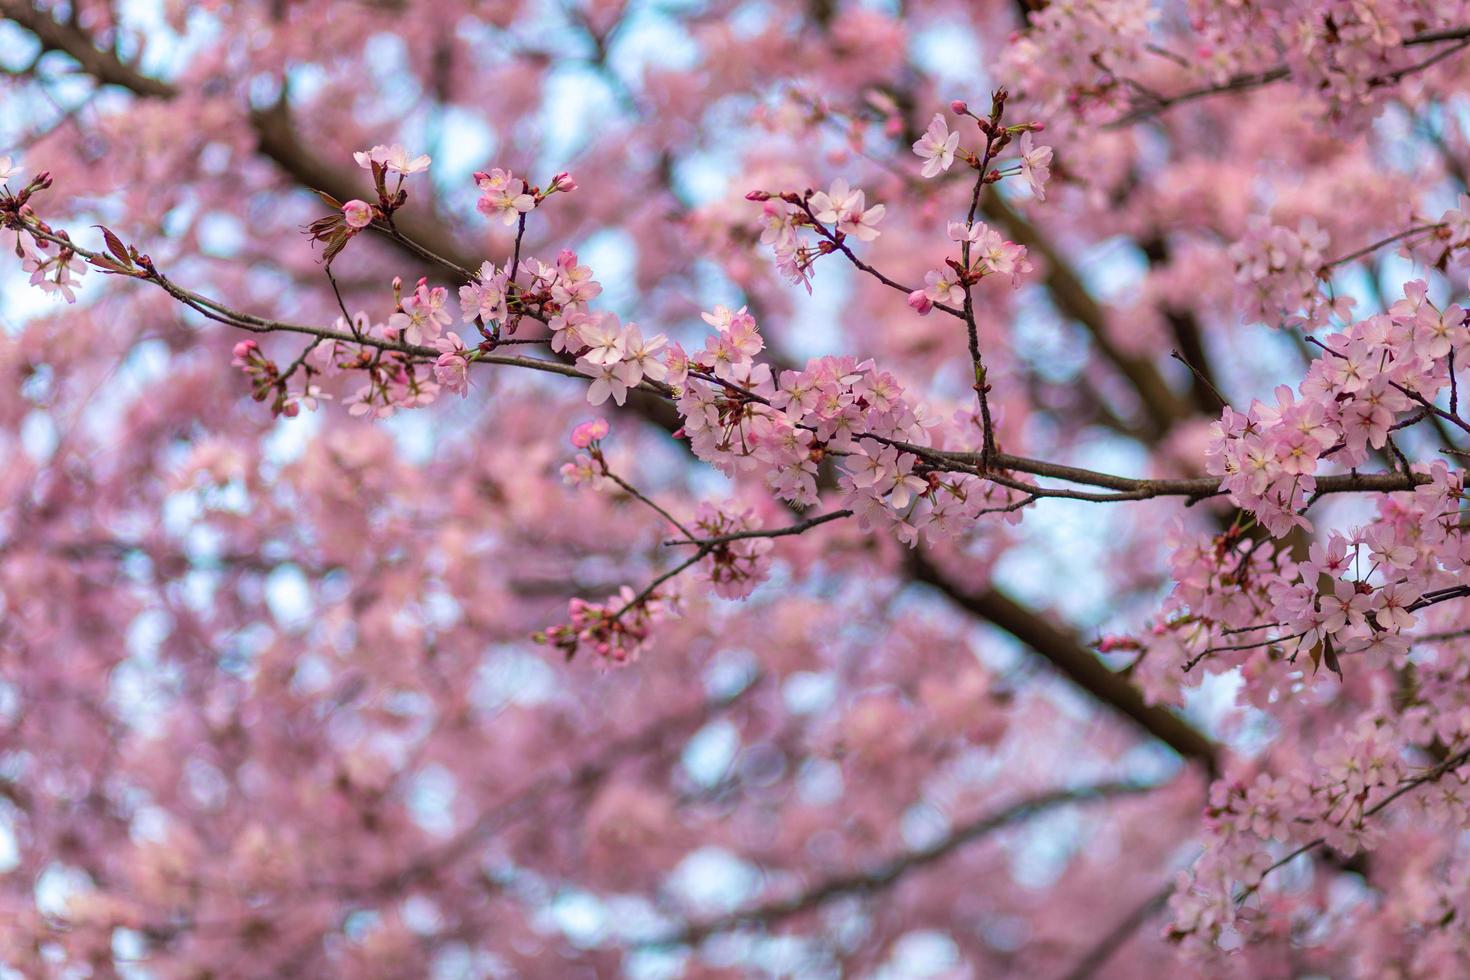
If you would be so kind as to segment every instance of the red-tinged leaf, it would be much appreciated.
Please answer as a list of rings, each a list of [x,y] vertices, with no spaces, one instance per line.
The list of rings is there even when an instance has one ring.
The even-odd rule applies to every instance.
[[[133,263],[127,248],[119,237],[109,229],[101,225],[95,225],[102,233],[108,249],[118,260],[121,265],[127,268],[131,268]]]
[[[107,274],[133,275],[134,271],[131,266],[124,266],[105,256],[98,255],[87,259],[87,263]]]
[[[334,197],[326,192],[319,190],[314,191],[327,205],[335,210],[340,211],[344,205],[340,202]]]

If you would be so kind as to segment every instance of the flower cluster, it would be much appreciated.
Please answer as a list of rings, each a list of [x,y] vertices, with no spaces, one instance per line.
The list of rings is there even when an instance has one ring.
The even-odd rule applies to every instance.
[[[293,391],[287,384],[288,378],[282,376],[276,364],[264,355],[255,341],[247,340],[235,344],[232,353],[232,365],[240,369],[252,383],[252,397],[259,402],[274,395],[272,406],[273,414],[295,417],[303,406],[314,411],[322,400],[329,400],[331,396],[324,393],[319,386],[308,382],[300,391]],[[312,372],[307,369],[308,380]]]
[[[1236,269],[1236,281],[1251,299],[1251,314],[1267,325],[1309,329],[1325,324],[1330,316],[1346,317],[1351,302],[1345,296],[1334,301],[1323,295],[1321,285],[1330,238],[1311,218],[1304,218],[1295,230],[1272,224],[1263,217],[1250,222],[1246,235],[1228,250]]]
[[[1439,7],[1389,0],[1374,0],[1342,8],[1327,7],[1305,0],[1294,0],[1269,13],[1232,4],[1201,4],[1195,27],[1201,64],[1208,67],[1208,79],[1215,84],[1227,84],[1231,77],[1281,64],[1283,52],[1293,83],[1319,104],[1328,117],[1340,122],[1355,119],[1366,121],[1386,93],[1395,71],[1412,69],[1418,60],[1415,50],[1404,43],[1416,35],[1461,25],[1463,12],[1454,5]]]
[[[406,298],[401,300],[397,311],[390,316],[388,322],[388,337],[400,339],[407,344],[417,346],[436,341],[442,328],[453,323],[453,318],[446,308],[448,292],[444,287],[429,287],[427,279],[421,278],[416,285],[414,292]]]
[[[1344,857],[1372,848],[1383,835],[1390,815],[1382,812],[1397,794],[1432,782],[1415,792],[1416,820],[1460,828],[1470,817],[1470,787],[1464,774],[1437,771],[1413,749],[1391,717],[1371,711],[1325,744],[1294,771],[1277,777],[1261,771],[1253,780],[1223,779],[1212,787],[1206,815],[1207,847],[1193,867],[1179,876],[1179,885],[1170,899],[1170,938],[1199,946],[1217,943],[1228,931],[1237,941],[1249,939],[1261,920],[1245,901],[1261,889],[1264,879],[1292,849],[1317,840]],[[1462,749],[1468,729],[1461,723],[1447,726],[1447,753],[1453,755]]]
[[[536,199],[529,191],[525,181],[514,176],[511,172],[497,168],[487,172],[477,172],[474,176],[481,194],[477,206],[482,213],[507,225],[515,224],[523,215],[533,210],[536,205]]]
[[[459,292],[461,311],[466,323],[473,321],[483,327],[487,324],[499,324],[508,319],[509,269],[497,269],[492,262],[485,261],[481,266],[475,279],[461,286]],[[570,258],[575,264],[575,255]]]
[[[568,607],[568,623],[551,627],[533,635],[536,642],[548,644],[562,651],[569,661],[581,648],[589,648],[598,656],[613,664],[625,664],[634,661],[648,639],[653,626],[671,612],[669,600],[656,591],[650,594],[636,595],[630,587],[623,587],[618,594],[601,603],[593,603],[577,598],[570,600]]]
[[[544,191],[531,186],[508,170],[496,168],[486,172],[475,172],[474,178],[481,195],[477,203],[478,211],[506,225],[514,225],[537,206],[548,196],[559,191],[568,193],[576,189],[576,184],[569,174],[559,172]]]
[[[834,180],[827,191],[774,195],[759,191],[747,195],[749,199],[763,203],[761,243],[772,247],[778,270],[792,282],[810,288],[812,266],[816,259],[841,247],[849,237],[862,242],[871,242],[879,236],[878,224],[886,212],[885,204],[867,205],[865,192],[851,187],[844,178]],[[820,238],[813,243],[801,233],[806,228],[812,228]]]
[[[705,317],[716,329],[703,350],[688,356],[678,377],[669,378],[679,389],[676,405],[685,421],[683,429],[696,455],[731,475],[752,472],[763,475],[767,486],[782,499],[802,507],[815,503],[817,466],[830,454],[842,460],[844,504],[857,512],[864,526],[892,526],[901,540],[915,545],[921,531],[937,540],[955,536],[983,511],[1014,502],[1010,492],[978,478],[957,474],[920,472],[920,452],[934,444],[935,430],[942,424],[920,403],[910,402],[897,379],[870,360],[858,361],[851,356],[811,359],[802,370],[786,370],[775,380],[769,367],[752,359],[764,347],[753,320],[744,309],[732,312],[721,308]],[[954,424],[955,438],[976,437],[973,417],[961,414]]]
[[[1197,92],[1210,85],[1225,91],[1289,78],[1308,103],[1330,121],[1366,123],[1401,76],[1425,68],[1413,41],[1463,24],[1463,10],[1457,5],[1434,7],[1398,0],[1371,0],[1345,8],[1304,0],[1289,0],[1268,10],[1237,3],[1192,3],[1189,16],[1177,26],[1161,24],[1161,9],[1139,0],[1088,0],[1078,3],[1043,7],[1030,15],[1028,29],[1015,36],[1001,54],[999,72],[1040,103],[1049,116],[1071,110],[1083,119],[1114,118],[1127,111],[1168,104],[1171,91]]]
[[[1032,269],[1025,246],[1008,241],[998,232],[983,222],[968,224],[950,221],[948,225],[949,240],[960,245],[960,258],[947,257],[943,267],[925,273],[925,288],[911,292],[908,297],[908,305],[922,316],[929,313],[937,306],[955,308],[963,303],[967,287],[991,275],[1010,276],[1013,287],[1019,285],[1022,276]],[[969,256],[968,266],[962,259],[967,251]]]
[[[698,564],[698,577],[709,584],[716,595],[728,599],[744,599],[768,576],[770,567],[769,555],[775,542],[763,537],[735,537],[713,546],[706,559]],[[747,509],[737,512],[720,508],[708,503],[700,503],[693,523],[703,541],[726,538],[760,529],[752,510]]]
[[[1069,108],[1111,107],[1125,104],[1128,93],[1118,76],[1126,77],[1142,58],[1144,45],[1151,39],[1151,25],[1159,16],[1156,8],[1145,0],[1085,0],[1080,3],[1044,6],[1030,15],[1029,29],[1014,39],[1002,53],[1000,75],[1018,80],[1018,87],[1039,104],[1047,116]]]
[[[637,323],[623,324],[614,313],[577,313],[560,316],[554,325],[553,348],[577,354],[576,368],[592,379],[587,395],[590,405],[601,405],[610,398],[619,406],[625,404],[628,392],[646,379],[660,383],[667,375],[667,367],[658,352],[666,345],[666,337],[661,333],[645,339]]]
[[[1450,385],[1450,362],[1470,341],[1465,311],[1455,304],[1442,309],[1427,299],[1424,281],[1407,283],[1404,297],[1385,314],[1364,319],[1326,338],[1323,355],[1314,361],[1296,399],[1290,389],[1280,388],[1275,407],[1256,402],[1244,413],[1227,408],[1213,430],[1215,436],[1207,455],[1210,473],[1222,476],[1222,486],[1238,504],[1252,511],[1274,534],[1281,535],[1294,525],[1309,526],[1298,510],[1315,490],[1319,461],[1330,456],[1343,466],[1356,467],[1367,461],[1370,450],[1384,450],[1402,415],[1417,408],[1426,413],[1439,392]]]
[[[434,375],[437,382],[448,391],[467,397],[470,384],[468,373],[470,361],[470,353],[457,333],[452,331],[434,341],[434,346],[440,353],[434,364]]]
[[[601,441],[608,434],[609,426],[606,420],[601,418],[577,425],[570,438],[574,446],[580,450],[573,461],[563,464],[560,471],[564,482],[570,486],[585,486],[594,490],[601,489],[605,475],[605,461],[601,452]]]
[[[1465,310],[1429,301],[1424,281],[1414,281],[1386,313],[1357,322],[1326,338],[1297,392],[1280,387],[1274,406],[1254,402],[1245,413],[1226,407],[1207,453],[1209,469],[1249,518],[1218,534],[1173,534],[1170,565],[1176,584],[1161,620],[1142,638],[1135,676],[1153,699],[1178,702],[1182,677],[1199,664],[1210,673],[1239,670],[1242,700],[1263,709],[1288,703],[1308,678],[1323,666],[1340,674],[1367,667],[1402,667],[1427,619],[1432,630],[1442,603],[1461,596],[1470,549],[1460,517],[1465,496],[1464,475],[1442,460],[1411,465],[1393,440],[1395,432],[1433,417],[1459,426],[1466,423],[1435,405],[1447,387],[1455,404],[1454,362],[1463,364],[1470,335]],[[1278,538],[1297,528],[1312,531],[1306,511],[1325,489],[1342,489],[1375,454],[1388,466],[1381,493],[1368,520],[1351,527],[1326,529],[1301,554],[1249,533],[1256,522]],[[1348,473],[1320,472],[1330,464]]]

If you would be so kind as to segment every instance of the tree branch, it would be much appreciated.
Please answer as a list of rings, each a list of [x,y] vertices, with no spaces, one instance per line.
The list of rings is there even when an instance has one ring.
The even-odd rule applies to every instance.
[[[638,944],[644,947],[661,947],[691,945],[711,935],[741,927],[757,925],[770,926],[820,906],[837,897],[854,893],[869,893],[890,888],[910,873],[941,861],[966,845],[1007,827],[1062,806],[1099,802],[1123,796],[1144,794],[1160,787],[1160,783],[1108,782],[1079,788],[1052,790],[1027,799],[963,825],[952,833],[931,846],[906,852],[861,870],[827,879],[789,897],[775,900],[701,923],[692,924],[675,933]]]

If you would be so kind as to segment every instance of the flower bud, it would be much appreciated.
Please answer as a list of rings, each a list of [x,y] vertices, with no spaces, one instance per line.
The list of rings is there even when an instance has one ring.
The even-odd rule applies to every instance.
[[[609,430],[609,424],[605,418],[598,419],[582,423],[575,427],[572,434],[572,443],[577,448],[587,448],[607,435]]]
[[[354,229],[361,229],[371,224],[373,219],[371,206],[365,201],[354,199],[344,204],[342,209],[347,225]]]

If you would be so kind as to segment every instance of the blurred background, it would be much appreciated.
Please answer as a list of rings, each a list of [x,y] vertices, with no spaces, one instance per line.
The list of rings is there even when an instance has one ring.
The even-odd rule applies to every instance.
[[[471,393],[375,422],[349,417],[330,382],[319,410],[274,419],[229,360],[240,334],[184,309],[159,290],[88,273],[70,304],[33,287],[15,258],[0,271],[0,962],[15,976],[839,977],[1133,976],[1163,958],[1161,890],[1196,853],[1206,780],[1228,747],[1248,760],[1280,738],[1279,723],[1234,702],[1228,674],[1185,696],[1174,673],[1093,649],[1102,635],[1139,629],[1169,590],[1169,536],[1219,527],[1224,505],[1040,503],[1019,525],[986,522],[952,545],[913,548],[842,523],[779,542],[774,576],[742,604],[693,591],[637,663],[615,670],[531,642],[577,596],[600,600],[668,567],[662,522],[628,494],[563,487],[571,427],[594,416],[581,382],[497,367],[474,371]],[[1046,202],[1005,181],[986,199],[983,218],[1029,251],[1035,273],[976,291],[1005,449],[1126,475],[1199,476],[1219,389],[1238,406],[1300,379],[1307,357],[1292,335],[1253,324],[1235,302],[1230,247],[1257,214],[1291,227],[1310,216],[1341,255],[1452,205],[1464,182],[1458,70],[1451,61],[1333,130],[1294,86],[1201,99],[1125,128],[1106,126],[1136,98],[1106,63],[1086,95],[1076,66],[1026,56],[1024,3],[759,1],[0,3],[0,152],[56,184],[32,202],[39,216],[93,248],[105,223],[178,282],[260,315],[328,326],[341,314],[304,226],[329,210],[311,191],[366,198],[371,182],[351,152],[398,141],[434,163],[409,181],[403,232],[463,266],[506,262],[513,236],[476,212],[473,171],[505,166],[537,185],[568,169],[580,185],[531,214],[524,251],[547,262],[571,248],[604,287],[594,305],[697,349],[707,331],[700,311],[748,305],[777,365],[833,354],[875,358],[938,418],[971,411],[964,336],[832,257],[819,262],[810,294],[778,277],[746,191],[819,188],[842,176],[889,209],[866,258],[905,283],[936,266],[970,193],[962,174],[926,183],[908,146],[957,97],[983,108],[996,85],[1014,91],[1007,121],[1041,120],[1057,156]],[[732,481],[690,457],[667,406],[637,398],[609,415],[613,469],[682,518],[701,500],[739,501],[772,525],[793,519],[757,481]],[[392,277],[459,285],[388,239],[360,237],[333,265],[347,308],[381,322],[393,311]],[[1380,252],[1342,267],[1333,287],[1375,311],[1422,263]],[[1139,87],[1184,89],[1195,71],[1166,57],[1127,67]],[[1149,27],[1165,46],[1191,44],[1188,9],[1163,5]],[[278,365],[302,354],[299,340],[263,337]],[[1463,283],[1454,268],[1428,272],[1437,299]]]

